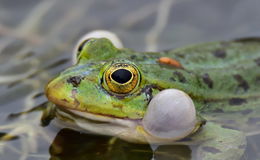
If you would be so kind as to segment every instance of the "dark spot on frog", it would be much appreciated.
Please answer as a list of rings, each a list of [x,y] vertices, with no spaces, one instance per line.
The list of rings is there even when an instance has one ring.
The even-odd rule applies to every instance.
[[[232,105],[240,105],[247,102],[246,99],[240,98],[232,98],[229,100],[229,104]]]
[[[204,151],[214,153],[214,154],[222,152],[218,149],[213,147],[207,146],[204,147],[201,148],[204,150]]]
[[[163,89],[161,88],[155,84],[150,84],[152,85],[147,85],[143,88],[142,88],[141,92],[138,93],[138,95],[143,94],[141,93],[145,93],[146,97],[146,99],[145,100],[149,103],[153,97],[152,92],[154,91],[151,89],[156,89],[160,91]]]
[[[255,80],[257,82],[255,83],[260,83],[260,76],[257,76]]]
[[[234,79],[238,82],[238,86],[239,88],[243,88],[245,92],[246,91],[249,89],[249,86],[246,80],[244,80],[242,76],[238,74],[234,75],[233,74]]]
[[[75,87],[79,87],[78,86],[80,83],[82,79],[82,77],[80,76],[74,76],[69,78],[68,77],[67,82],[72,84],[74,88]]]
[[[248,119],[247,124],[252,125],[256,124],[256,123],[260,122],[260,117],[252,117]]]
[[[68,101],[68,100],[64,98],[62,99],[60,100],[67,103]]]
[[[226,56],[226,51],[222,49],[217,49],[219,50],[215,50],[213,53],[214,56],[218,58],[225,58]]]
[[[144,60],[148,59],[147,58],[147,56],[143,55],[142,58]]]
[[[146,101],[149,103],[153,97],[152,93],[152,91],[153,93],[152,88],[148,87],[144,89],[144,92],[146,96]]]
[[[130,59],[132,59],[132,60],[137,58],[137,56],[136,55],[132,55],[131,54]]]
[[[170,77],[169,80],[173,81],[177,81],[172,77]]]
[[[223,109],[218,108],[218,109],[213,110],[213,112],[218,113],[224,113]]]
[[[206,74],[202,75],[203,82],[207,84],[209,88],[213,88],[213,82],[211,78],[210,78],[208,73],[204,73]]]
[[[203,104],[207,105],[210,101],[208,100],[203,100]]]
[[[172,52],[172,49],[166,49],[164,50],[163,50],[159,53],[163,53],[168,54]]]
[[[260,57],[256,59],[254,61],[259,67],[260,65]]]
[[[172,74],[177,77],[180,82],[185,83],[186,81],[186,79],[181,72],[176,71]]]
[[[255,80],[255,84],[258,85],[260,84],[260,75],[258,76],[256,76],[254,82]]]
[[[185,58],[185,55],[180,53],[178,53],[177,52],[176,57],[182,58]]]
[[[246,110],[242,110],[240,113],[243,115],[246,115],[254,111],[250,109],[244,109]]]

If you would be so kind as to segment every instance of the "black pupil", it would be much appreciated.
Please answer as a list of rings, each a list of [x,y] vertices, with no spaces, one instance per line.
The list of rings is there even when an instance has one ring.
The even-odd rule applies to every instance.
[[[113,72],[111,76],[112,76],[112,79],[119,83],[123,84],[127,82],[131,79],[132,75],[131,72],[125,69],[120,69],[116,70],[115,72]]]

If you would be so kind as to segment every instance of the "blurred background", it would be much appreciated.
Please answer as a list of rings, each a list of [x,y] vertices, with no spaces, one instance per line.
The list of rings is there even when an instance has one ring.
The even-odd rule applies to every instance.
[[[71,65],[72,50],[78,39],[86,33],[98,29],[108,30],[117,34],[122,41],[125,47],[140,51],[151,51],[166,50],[191,44],[209,41],[226,40],[243,37],[260,36],[260,0],[254,0],[141,0],[73,0],[26,0],[20,1],[0,0],[0,136],[4,136],[8,132],[19,134],[19,138],[13,136],[13,140],[0,144],[0,159],[6,160],[19,159],[23,160],[54,159],[52,155],[60,155],[61,151],[52,147],[53,139],[57,134],[58,130],[51,126],[44,128],[39,126],[40,113],[33,113],[11,121],[6,117],[11,113],[21,112],[47,101],[43,93],[45,84],[54,76],[65,68]],[[191,149],[187,147],[180,151],[176,149],[163,148],[167,151],[174,150],[178,153],[186,155],[185,159],[191,159]],[[145,154],[136,158],[138,159],[151,159],[151,149],[139,146],[142,153],[150,153],[145,158]],[[88,152],[99,154],[105,150],[98,151],[99,146],[105,142],[92,141],[95,149]],[[61,135],[71,136],[79,133],[71,133],[71,131],[63,131]],[[258,155],[253,149],[247,152],[253,157]],[[120,141],[120,146],[135,148],[124,143]],[[128,157],[121,157],[121,159],[131,159],[130,153]],[[119,147],[118,152],[123,150]],[[156,159],[170,159],[168,158],[160,158]]]
[[[1,41],[5,41],[10,38],[25,39],[29,42],[41,45],[51,41],[58,43],[66,43],[73,44],[83,34],[90,31],[98,29],[104,29],[112,31],[119,35],[126,46],[137,50],[146,50],[149,43],[149,39],[154,37],[148,34],[156,34],[156,45],[158,45],[158,49],[167,49],[193,43],[205,41],[213,41],[248,36],[255,36],[260,34],[259,28],[260,24],[259,8],[260,2],[257,0],[193,0],[164,0],[160,1],[152,0],[108,0],[104,1],[100,0],[78,0],[74,1],[64,0],[25,0],[20,2],[5,0],[1,0],[0,9],[0,18],[1,26],[0,30],[1,36]],[[1,47],[6,44],[2,42]]]

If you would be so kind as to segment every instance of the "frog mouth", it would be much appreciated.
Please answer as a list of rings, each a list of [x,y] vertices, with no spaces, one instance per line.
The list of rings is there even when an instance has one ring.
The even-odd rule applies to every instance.
[[[103,115],[99,115],[87,112],[83,112],[75,110],[69,109],[65,109],[58,107],[57,107],[56,111],[58,120],[64,125],[70,128],[78,130],[79,129],[83,131],[83,132],[100,134],[107,135],[115,136],[119,135],[124,132],[133,131],[136,127],[136,126],[141,124],[141,120],[124,119],[120,118],[111,117],[107,117]]]

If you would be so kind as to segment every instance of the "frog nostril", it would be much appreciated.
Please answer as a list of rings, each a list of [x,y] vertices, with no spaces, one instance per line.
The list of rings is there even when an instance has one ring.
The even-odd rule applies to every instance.
[[[82,82],[80,81],[84,78],[80,76],[74,76],[69,78],[68,77],[67,82],[72,84],[74,88],[75,87],[79,87],[77,86]]]

